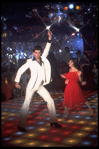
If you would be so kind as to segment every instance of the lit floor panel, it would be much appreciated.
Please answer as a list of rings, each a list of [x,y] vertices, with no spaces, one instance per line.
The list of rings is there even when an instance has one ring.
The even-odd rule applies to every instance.
[[[46,104],[40,96],[36,95],[34,96],[30,105],[29,114],[28,114],[26,126],[27,132],[22,132],[17,129],[17,126],[20,110],[24,101],[24,97],[17,99],[15,99],[4,102],[1,103],[1,124],[2,134],[1,132],[2,138],[2,146],[5,147],[64,147],[89,146],[87,147],[93,146],[97,146],[98,144],[98,94],[99,93],[95,92],[85,91],[87,92],[84,92],[85,96],[90,103],[90,104],[94,111],[94,116],[90,118],[90,114],[88,108],[84,105],[82,110],[80,111],[71,111],[70,118],[66,121],[64,120],[65,112],[64,114],[64,109],[62,104],[64,95],[62,92],[51,92],[51,96],[52,96],[55,102],[57,115],[59,124],[61,124],[63,128],[60,128],[50,127],[49,122],[49,116]]]

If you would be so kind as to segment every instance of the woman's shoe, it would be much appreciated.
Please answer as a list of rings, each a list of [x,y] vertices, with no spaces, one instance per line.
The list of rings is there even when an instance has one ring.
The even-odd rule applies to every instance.
[[[50,126],[54,126],[60,128],[62,127],[60,124],[56,123],[50,123]]]
[[[64,119],[66,122],[69,118],[69,113],[67,113],[65,118]]]
[[[25,128],[21,127],[18,125],[17,126],[17,127],[20,131],[25,132],[27,132]]]
[[[69,116],[66,116],[64,119],[66,122],[69,118]]]
[[[94,115],[93,109],[90,113],[90,117],[93,117]]]

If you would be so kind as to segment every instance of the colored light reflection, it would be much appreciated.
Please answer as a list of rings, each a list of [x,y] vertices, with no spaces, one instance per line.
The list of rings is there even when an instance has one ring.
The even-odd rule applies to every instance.
[[[38,122],[39,125],[40,123],[40,125],[45,123],[43,122]]]
[[[66,139],[62,142],[68,144],[73,145],[77,145],[75,144],[79,143],[80,140],[78,139],[72,138],[68,138]]]
[[[80,118],[80,116],[75,116],[75,118]]]
[[[10,137],[7,137],[7,138],[2,139],[5,141],[9,141],[13,138]]]
[[[50,119],[46,117],[50,114],[43,111],[43,116],[41,112],[40,115],[39,115],[32,118],[31,114],[30,116],[29,114],[29,122],[27,119],[27,125],[26,130],[28,130],[28,132],[24,133],[17,130],[19,129],[16,129],[16,123],[18,116],[19,115],[15,113],[19,113],[19,111],[16,105],[16,110],[14,109],[12,109],[13,103],[14,101],[13,100],[9,102],[8,101],[4,104],[2,104],[2,110],[3,108],[1,115],[5,118],[1,120],[4,121],[0,123],[4,124],[2,126],[3,130],[2,132],[4,136],[3,135],[2,139],[4,143],[10,145],[8,146],[28,147],[51,147],[55,146],[55,147],[59,145],[73,146],[79,145],[84,146],[88,146],[88,147],[94,144],[94,142],[98,137],[98,129],[96,129],[96,127],[98,124],[97,119],[98,121],[97,114],[93,117],[90,117],[90,111],[86,109],[83,108],[83,110],[78,112],[79,111],[74,112],[74,111],[70,114],[72,118],[66,121],[63,120],[62,117],[58,120],[61,121],[62,127],[61,129],[56,128],[54,127],[50,127],[50,125],[48,121],[46,121]],[[61,107],[60,101],[59,96],[55,99],[57,100],[56,105],[58,109]],[[98,102],[98,100],[94,98],[94,99],[90,99],[91,104],[95,106],[95,102],[92,101],[95,99],[96,102]],[[59,114],[62,115],[64,108],[61,109],[63,110],[58,111]],[[31,107],[31,111],[33,114],[33,109],[34,103],[33,104]],[[10,118],[15,118],[15,121],[9,121]],[[95,113],[98,113],[98,109],[96,106]],[[40,140],[38,141],[33,141],[38,138]],[[35,111],[38,106],[39,105],[37,105],[34,110]],[[8,108],[5,106],[8,105]],[[13,126],[15,126],[15,130],[14,128]],[[54,95],[55,97],[55,92]],[[12,102],[12,107],[11,105]],[[42,118],[42,122],[41,120]]]
[[[27,126],[27,129],[31,129],[30,130],[35,128],[33,126],[29,126],[28,128]]]
[[[60,141],[62,139],[58,137],[57,137],[53,139],[56,141]]]
[[[79,121],[78,123],[82,124],[86,123],[86,121]]]
[[[72,135],[72,136],[76,137],[80,137],[81,138],[87,136],[88,133],[86,132],[77,132]]]
[[[69,123],[73,123],[75,121],[73,120],[68,120]]]
[[[91,142],[87,141],[85,141],[81,144],[84,145],[91,145]]]
[[[93,127],[92,127],[86,126],[88,127],[85,126],[81,128],[81,130],[90,131],[91,131],[95,128]]]
[[[64,134],[67,135],[71,133],[69,131],[65,131]]]
[[[85,117],[85,119],[92,119],[89,117]]]
[[[99,136],[97,135],[90,135],[91,138],[97,138]]]
[[[43,139],[46,139],[47,137],[48,136],[44,135],[39,138]]]
[[[16,132],[15,135],[23,135],[25,133],[23,132]]]
[[[58,131],[59,130],[53,130],[50,132],[54,133]]]

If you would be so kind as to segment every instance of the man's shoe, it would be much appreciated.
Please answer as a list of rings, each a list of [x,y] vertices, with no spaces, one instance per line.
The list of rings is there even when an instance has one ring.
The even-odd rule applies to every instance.
[[[54,126],[60,128],[63,126],[57,123],[50,123],[50,126]]]
[[[21,127],[17,125],[17,127],[20,131],[25,132],[27,132],[26,129]]]

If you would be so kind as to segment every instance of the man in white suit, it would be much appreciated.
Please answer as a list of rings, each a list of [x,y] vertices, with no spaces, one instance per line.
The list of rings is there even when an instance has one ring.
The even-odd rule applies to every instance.
[[[52,34],[51,31],[48,31],[48,41],[44,50],[43,53],[42,52],[42,48],[39,46],[35,46],[33,50],[34,59],[33,60],[31,59],[27,60],[27,62],[18,69],[16,76],[14,82],[15,80],[15,85],[17,88],[21,88],[21,86],[19,84],[21,76],[25,71],[29,68],[31,72],[31,76],[27,86],[26,91],[25,100],[22,106],[21,112],[18,125],[17,124],[17,128],[21,131],[26,131],[25,127],[27,115],[28,113],[30,103],[32,99],[33,94],[36,92],[47,102],[48,111],[49,111],[50,122],[50,126],[61,127],[63,127],[57,123],[57,119],[55,106],[54,101],[47,90],[44,86],[45,85],[49,83],[50,83],[51,79],[51,67],[49,62],[46,57],[47,57],[48,54],[50,49],[51,43]],[[40,55],[42,54],[42,56]]]

